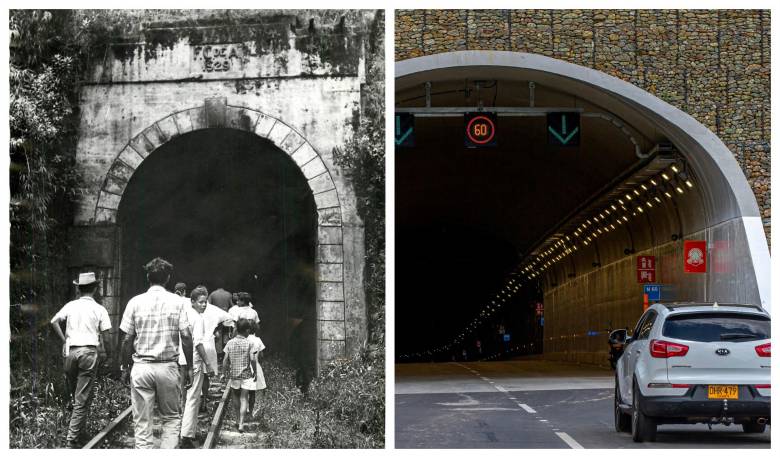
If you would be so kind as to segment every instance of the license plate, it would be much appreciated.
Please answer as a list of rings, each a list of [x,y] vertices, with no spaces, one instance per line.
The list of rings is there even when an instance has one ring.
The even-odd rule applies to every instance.
[[[708,399],[738,399],[738,386],[734,385],[708,385]]]

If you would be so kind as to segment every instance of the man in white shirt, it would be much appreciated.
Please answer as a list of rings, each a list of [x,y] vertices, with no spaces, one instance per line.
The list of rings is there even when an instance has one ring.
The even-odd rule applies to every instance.
[[[106,309],[94,300],[98,285],[94,272],[80,273],[78,280],[73,282],[79,289],[79,298],[66,304],[50,321],[56,333],[63,342],[64,367],[69,392],[73,400],[73,407],[67,437],[67,448],[76,448],[81,445],[82,435],[93,393],[94,382],[99,364],[99,348],[101,344],[109,357],[113,354],[110,337],[111,323]],[[66,321],[65,333],[62,332],[61,321]]]

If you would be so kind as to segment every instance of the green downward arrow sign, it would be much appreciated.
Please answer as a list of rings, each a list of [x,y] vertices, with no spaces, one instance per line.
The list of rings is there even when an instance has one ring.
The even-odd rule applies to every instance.
[[[561,133],[557,132],[552,126],[548,126],[549,131],[562,145],[566,145],[577,133],[579,130],[578,126],[567,135],[566,115],[562,115],[561,120]]]
[[[401,130],[401,121],[400,116],[395,115],[395,142],[396,146],[401,144],[411,135],[413,131],[413,127],[409,127],[402,135]]]

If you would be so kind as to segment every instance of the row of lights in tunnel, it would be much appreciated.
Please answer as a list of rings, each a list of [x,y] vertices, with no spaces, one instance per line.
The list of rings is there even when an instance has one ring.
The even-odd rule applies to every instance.
[[[611,203],[597,211],[569,234],[557,234],[546,241],[543,245],[550,247],[519,267],[520,273],[530,279],[536,278],[557,263],[576,252],[581,245],[588,246],[599,237],[617,229],[617,225],[627,224],[631,218],[638,217],[646,211],[652,210],[663,202],[661,195],[669,200],[674,199],[675,194],[681,195],[686,192],[684,188],[692,189],[694,185],[684,162],[672,164],[669,168],[648,179],[634,188],[627,190],[624,196],[618,197]]]
[[[635,188],[627,190],[625,195],[597,211],[569,234],[559,235],[555,238],[548,239],[544,245],[552,244],[550,248],[536,255],[532,260],[523,262],[509,276],[502,288],[491,298],[490,302],[482,306],[478,315],[455,337],[448,343],[431,349],[399,355],[400,359],[431,357],[457,348],[489,318],[498,311],[516,294],[525,283],[536,281],[541,274],[557,263],[579,250],[576,240],[586,247],[600,236],[617,229],[617,225],[627,224],[631,218],[637,217],[645,212],[644,206],[649,211],[660,205],[663,201],[661,196],[672,201],[676,196],[685,194],[685,188],[691,189],[695,186],[684,162],[679,159],[669,167],[641,183]],[[577,334],[558,336],[558,339],[582,336]],[[550,341],[556,337],[547,337]]]

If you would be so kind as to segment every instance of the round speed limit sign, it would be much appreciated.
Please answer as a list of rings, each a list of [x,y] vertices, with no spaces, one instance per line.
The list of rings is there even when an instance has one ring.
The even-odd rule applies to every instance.
[[[495,122],[489,117],[485,115],[478,115],[470,118],[466,126],[466,134],[469,141],[476,145],[485,145],[491,142],[495,135]]]

